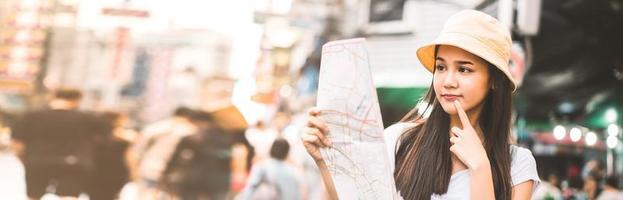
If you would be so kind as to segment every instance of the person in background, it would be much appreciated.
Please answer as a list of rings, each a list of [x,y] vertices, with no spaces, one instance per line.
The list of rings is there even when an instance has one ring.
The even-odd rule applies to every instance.
[[[263,160],[269,158],[269,154],[270,146],[275,139],[279,136],[277,131],[266,126],[263,121],[258,121],[255,126],[250,128],[246,130],[245,135],[246,138],[253,148],[254,156],[251,163],[252,164]]]
[[[595,178],[600,178],[605,177],[605,165],[606,164],[601,161],[597,160],[589,160],[583,167],[581,172],[582,178],[586,178],[589,176],[591,176]]]
[[[91,187],[90,198],[92,200],[110,200],[115,199],[123,186],[129,179],[129,171],[128,167],[129,163],[126,160],[132,136],[129,136],[125,128],[126,119],[122,114],[114,112],[107,112],[101,115],[107,121],[106,133],[108,134],[101,138],[98,142],[95,149],[95,171]]]
[[[301,189],[301,184],[296,169],[285,161],[288,156],[290,148],[289,142],[282,138],[277,138],[273,143],[270,150],[270,156],[271,158],[255,165],[252,170],[247,184],[238,199],[240,200],[261,199],[282,199],[295,200],[302,199]]]
[[[149,125],[142,130],[140,135],[132,148],[130,156],[132,179],[138,183],[139,195],[141,199],[152,199],[156,196],[162,194],[161,189],[159,186],[159,181],[179,141],[185,136],[196,133],[197,126],[190,120],[195,113],[195,111],[185,107],[179,107],[174,112],[172,117],[159,121]]]
[[[10,138],[10,131],[8,127],[5,127],[4,118],[0,117],[0,178],[0,199],[27,199],[26,191],[26,187],[25,174],[24,167],[17,156],[12,152]]]
[[[15,123],[12,129],[13,141],[23,159],[26,171],[27,193],[30,198],[38,199],[47,192],[54,193],[60,196],[71,196],[76,197],[83,193],[88,193],[90,178],[94,169],[93,149],[98,138],[102,137],[105,125],[104,121],[92,114],[86,113],[78,110],[82,95],[81,91],[72,89],[59,89],[54,94],[54,98],[49,102],[50,109],[44,109],[28,113]]]
[[[562,195],[561,190],[557,187],[558,183],[558,176],[554,173],[550,173],[548,177],[547,176],[547,181],[543,181],[541,186],[537,188],[532,198],[534,200],[560,200],[563,198]]]
[[[161,185],[173,194],[183,200],[194,200],[199,199],[222,200],[227,199],[230,192],[231,174],[232,149],[234,144],[234,139],[232,134],[219,127],[212,115],[206,112],[197,111],[192,118],[193,122],[197,125],[198,131],[194,134],[183,137],[175,148],[175,150],[163,173],[161,180]]]
[[[575,195],[576,199],[581,200],[594,200],[597,195],[598,193],[599,195],[598,186],[598,182],[597,178],[591,175],[587,175],[583,180],[583,183],[582,190]]]
[[[623,200],[623,195],[618,189],[618,179],[614,176],[606,178],[605,183],[603,187],[603,191],[601,193],[596,199],[597,200]]]
[[[255,155],[252,161],[252,164],[263,161],[265,159],[270,158],[269,154],[270,148],[272,144],[276,138],[281,137],[286,138],[290,142],[294,141],[299,142],[298,134],[295,135],[295,137],[289,137],[289,135],[286,135],[286,130],[290,123],[290,117],[285,113],[280,111],[275,114],[270,122],[270,126],[266,126],[266,124],[262,121],[257,122],[254,127],[247,129],[245,133],[245,137],[252,147]]]
[[[579,177],[581,176],[571,177],[568,182],[568,188],[563,191],[563,198],[571,200],[595,200],[599,194],[600,195],[601,191],[599,187],[600,178],[593,175],[588,175],[583,178]],[[565,186],[563,183],[563,189]]]

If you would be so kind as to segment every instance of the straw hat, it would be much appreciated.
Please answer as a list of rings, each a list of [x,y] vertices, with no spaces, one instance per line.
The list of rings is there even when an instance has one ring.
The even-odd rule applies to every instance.
[[[451,16],[446,22],[439,36],[431,42],[421,47],[417,51],[417,57],[426,69],[433,73],[435,61],[435,45],[449,45],[457,47],[469,52],[485,60],[494,65],[504,73],[512,83],[513,92],[516,88],[516,84],[509,70],[509,65],[510,53],[512,42],[509,30],[496,19],[482,12],[473,10],[464,10]]]

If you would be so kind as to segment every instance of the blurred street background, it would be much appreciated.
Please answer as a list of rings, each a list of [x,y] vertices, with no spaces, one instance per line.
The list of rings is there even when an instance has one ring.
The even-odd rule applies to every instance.
[[[544,181],[533,199],[597,199],[601,196],[616,194],[623,184],[623,3],[619,0],[238,0],[216,1],[166,0],[0,0],[0,199],[55,199],[59,196],[72,196],[79,199],[253,199],[258,196],[278,196],[282,199],[327,199],[315,164],[307,154],[298,137],[299,132],[306,122],[306,110],[315,105],[322,45],[331,40],[363,37],[367,39],[373,77],[377,90],[385,127],[395,123],[414,106],[430,86],[432,76],[422,67],[415,55],[416,49],[436,36],[449,16],[463,9],[476,9],[497,17],[513,32],[512,71],[519,85],[514,97],[513,131],[515,143],[531,150],[536,159],[540,177]],[[263,182],[267,176],[274,179],[280,191]]]

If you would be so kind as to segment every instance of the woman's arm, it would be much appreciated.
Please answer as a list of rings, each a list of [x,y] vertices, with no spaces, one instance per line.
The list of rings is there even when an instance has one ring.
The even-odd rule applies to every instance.
[[[331,176],[325,162],[321,155],[320,150],[321,147],[330,147],[331,143],[329,139],[325,136],[329,131],[329,129],[325,123],[318,117],[321,111],[314,107],[309,110],[309,114],[308,123],[302,132],[300,136],[303,143],[308,153],[314,160],[320,172],[327,191],[331,200],[337,200],[337,193],[334,186]]]
[[[458,101],[454,101],[454,105],[463,128],[453,127],[450,129],[453,134],[450,138],[452,145],[449,150],[460,159],[460,161],[468,167],[470,175],[470,199],[477,200],[495,200],[495,194],[491,168],[489,159],[477,132],[472,125],[466,113]]]
[[[491,168],[487,159],[486,163],[482,163],[481,165],[469,168],[470,178],[470,199],[474,200],[478,199],[479,200],[495,200],[495,195],[492,175]]]
[[[334,184],[332,180],[332,178],[324,160],[317,160],[316,163],[319,169],[328,194],[330,200],[336,200],[338,199]]]
[[[512,199],[515,200],[530,200],[533,192],[534,182],[535,181],[530,180],[514,186],[513,185],[512,191],[513,189]]]
[[[470,188],[470,199],[495,199],[494,195],[495,197],[493,182],[491,171],[489,165],[485,165],[482,169],[472,170],[470,168],[470,172],[471,180],[470,185],[475,186]],[[532,195],[534,185],[534,181],[530,180],[514,186],[513,185],[512,192],[512,200],[530,200]]]

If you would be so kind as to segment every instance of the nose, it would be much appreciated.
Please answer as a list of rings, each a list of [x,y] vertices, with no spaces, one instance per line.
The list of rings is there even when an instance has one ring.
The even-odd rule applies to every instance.
[[[456,75],[457,74],[453,71],[448,71],[443,79],[443,87],[447,89],[457,88],[458,87],[458,83]]]

